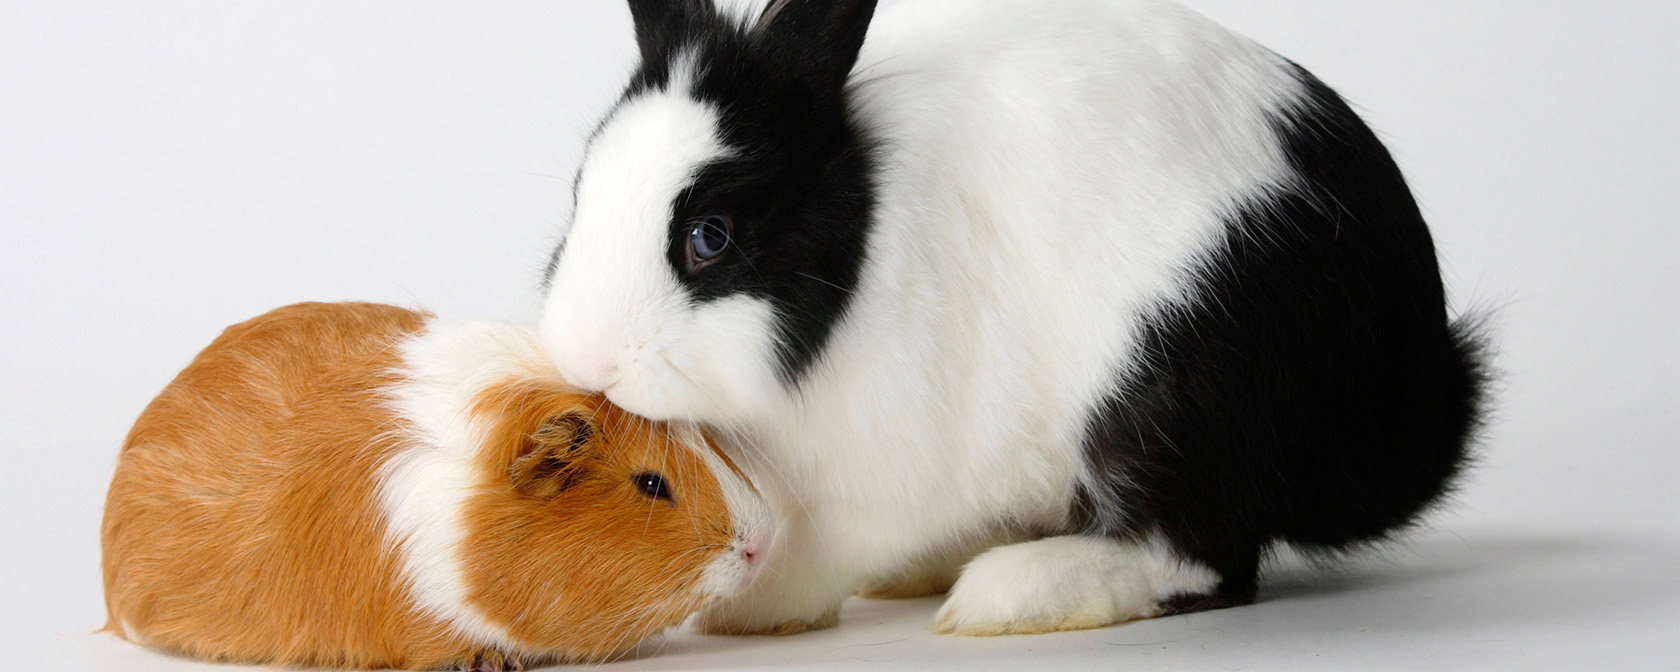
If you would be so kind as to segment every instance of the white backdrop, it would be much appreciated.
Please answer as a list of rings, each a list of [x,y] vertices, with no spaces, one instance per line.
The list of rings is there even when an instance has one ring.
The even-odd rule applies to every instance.
[[[0,637],[16,663],[51,669],[173,669],[186,664],[86,633],[103,624],[97,524],[116,449],[140,408],[222,327],[291,301],[357,299],[428,306],[447,316],[533,319],[546,249],[569,206],[569,184],[583,137],[617,93],[634,52],[621,0],[202,2],[0,1],[0,368],[0,605]],[[665,669],[768,664],[1065,665],[1196,668],[1269,667],[1669,667],[1680,653],[1680,475],[1676,256],[1680,256],[1680,5],[1672,0],[1192,0],[1189,4],[1307,66],[1357,104],[1398,157],[1433,224],[1455,304],[1496,309],[1503,389],[1481,462],[1456,505],[1410,544],[1326,579],[1285,567],[1256,607],[1073,635],[984,641],[932,638],[920,629],[934,603],[853,603],[840,630],[783,640],[723,640],[676,635],[631,667]]]

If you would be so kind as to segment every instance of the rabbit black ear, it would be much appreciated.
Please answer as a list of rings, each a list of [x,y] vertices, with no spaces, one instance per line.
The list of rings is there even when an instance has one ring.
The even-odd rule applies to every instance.
[[[839,91],[855,65],[877,5],[877,0],[772,0],[750,33],[774,60],[794,69],[793,74],[823,90]]]
[[[702,18],[713,11],[709,0],[629,0],[637,43],[644,62],[657,62],[667,57],[689,39]]]
[[[509,475],[515,489],[532,497],[544,498],[556,495],[573,485],[588,472],[582,459],[584,450],[600,432],[585,414],[573,410],[552,415],[545,419],[535,431],[526,437],[521,454],[510,466]]]

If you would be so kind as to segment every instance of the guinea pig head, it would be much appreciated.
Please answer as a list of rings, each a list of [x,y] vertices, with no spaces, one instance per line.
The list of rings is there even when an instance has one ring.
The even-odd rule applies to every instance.
[[[576,204],[569,226],[551,261],[540,337],[565,379],[648,418],[747,423],[775,412],[813,367],[860,286],[877,187],[870,141],[848,113],[846,85],[874,11],[875,0],[771,3],[759,16],[740,15],[700,2],[631,1],[642,61],[623,97],[591,139],[575,185]]]
[[[533,649],[559,651],[587,658],[606,657],[684,618],[707,601],[743,590],[757,573],[772,533],[770,517],[751,485],[695,426],[652,422],[630,414],[597,395],[585,394],[553,381],[537,380],[492,388],[480,396],[477,413],[490,424],[481,458],[480,484],[464,507],[467,534],[462,547],[468,601],[489,620],[503,626],[509,638]]]

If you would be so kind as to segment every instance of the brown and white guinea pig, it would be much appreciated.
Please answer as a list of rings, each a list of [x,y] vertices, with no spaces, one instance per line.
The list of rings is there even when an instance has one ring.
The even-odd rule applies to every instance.
[[[345,667],[497,669],[549,661],[602,659],[680,620],[711,599],[737,593],[753,579],[772,521],[751,485],[694,425],[648,422],[562,382],[528,330],[501,324],[447,322],[395,306],[347,303],[288,306],[227,329],[147,407],[125,441],[107,501],[101,537],[109,632],[173,653],[219,661]]]

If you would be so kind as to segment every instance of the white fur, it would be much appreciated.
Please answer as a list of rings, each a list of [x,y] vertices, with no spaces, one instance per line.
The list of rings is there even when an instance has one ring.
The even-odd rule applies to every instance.
[[[980,555],[965,567],[935,621],[935,631],[969,635],[1020,634],[1095,627],[1155,616],[1162,601],[1181,595],[1203,594],[1217,586],[1218,576],[1204,566],[1178,558],[1158,535],[1145,544],[1098,537],[1062,536],[997,548]]]
[[[714,0],[715,5],[721,14],[732,19],[744,28],[751,28],[757,23],[771,0]]]
[[[568,252],[557,268],[543,320],[542,339],[563,376],[579,386],[608,392],[613,401],[631,410],[657,408],[661,418],[743,419],[743,414],[761,414],[778,393],[773,353],[773,312],[766,302],[742,297],[719,300],[703,310],[691,310],[665,255],[674,196],[690,185],[698,168],[731,152],[717,135],[717,111],[686,96],[693,65],[685,56],[674,69],[670,90],[654,91],[623,103],[593,142],[580,181],[578,206],[566,242]]]
[[[534,330],[494,323],[433,321],[426,331],[401,343],[406,378],[390,391],[392,407],[403,421],[402,438],[407,447],[389,459],[381,472],[379,496],[390,539],[401,551],[403,572],[416,604],[478,642],[508,650],[519,650],[505,629],[468,604],[466,582],[459,553],[466,530],[460,518],[490,426],[471,411],[475,398],[484,389],[507,380],[556,375],[546,354],[539,347]],[[748,547],[761,553],[773,537],[773,519],[752,486],[707,445],[697,425],[678,422],[670,427],[678,444],[700,456],[720,486],[737,536],[732,549],[715,557],[703,570],[700,592],[711,598],[739,593],[763,565],[746,562],[740,552]]]
[[[475,641],[507,650],[520,649],[505,629],[468,604],[466,582],[459,553],[465,533],[461,515],[466,498],[476,478],[477,454],[490,428],[471,411],[475,396],[487,387],[511,378],[529,376],[548,367],[529,332],[503,324],[432,322],[425,332],[401,343],[406,379],[390,391],[392,406],[402,420],[405,449],[390,458],[382,469],[379,494],[389,537],[400,549],[404,575],[415,603]]]
[[[716,476],[735,530],[735,536],[727,552],[721,553],[702,569],[700,592],[710,597],[731,597],[744,591],[757,576],[764,565],[763,558],[775,537],[774,518],[750,483],[728,466],[723,459],[708,446],[698,425],[684,422],[672,424],[673,436],[701,456],[709,470]],[[744,555],[750,551],[758,560],[748,561]]]
[[[149,638],[144,635],[143,631],[133,628],[128,619],[125,618],[120,621],[121,632],[117,634],[137,645],[148,648],[168,648],[158,646]]]
[[[764,629],[790,620],[823,621],[861,581],[904,571],[923,559],[1006,529],[1061,526],[1084,468],[1080,448],[1088,414],[1129,368],[1141,313],[1185,300],[1198,258],[1224,235],[1221,216],[1292,179],[1266,116],[1294,104],[1302,90],[1282,59],[1174,4],[1152,0],[918,0],[879,12],[851,82],[861,123],[882,142],[880,201],[860,284],[847,313],[796,394],[774,381],[770,308],[750,299],[689,306],[665,257],[670,202],[698,166],[729,151],[717,142],[716,116],[678,86],[626,103],[604,127],[584,166],[578,213],[541,327],[546,342],[559,352],[562,371],[617,361],[616,373],[600,390],[634,413],[722,422],[744,467],[770,498],[783,527],[767,575],[742,597],[718,606],[710,620],[728,629]],[[1065,567],[1068,585],[1121,579],[1113,562],[1087,562],[1095,548],[1050,540],[1005,555]],[[1024,563],[1002,559],[975,564],[989,575],[968,585],[997,585],[1035,577]],[[947,609],[954,622],[993,622],[1003,612],[965,598]],[[1129,596],[1111,601],[1121,615],[1137,612]],[[1109,549],[1111,557],[1152,556],[1135,549]]]

